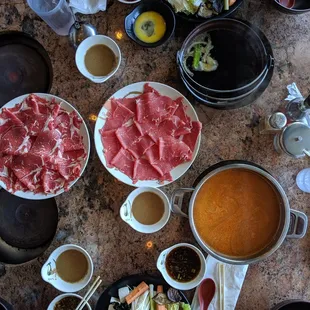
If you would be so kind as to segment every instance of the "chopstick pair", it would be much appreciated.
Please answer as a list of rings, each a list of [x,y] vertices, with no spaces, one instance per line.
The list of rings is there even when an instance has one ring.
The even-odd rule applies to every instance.
[[[82,310],[92,296],[95,292],[99,286],[102,282],[102,280],[100,280],[100,276],[98,276],[90,288],[82,299],[80,303],[78,305],[75,310]]]
[[[225,302],[224,304],[225,296],[225,265],[221,263],[218,264],[219,283],[219,296],[220,306],[220,310],[225,310]]]

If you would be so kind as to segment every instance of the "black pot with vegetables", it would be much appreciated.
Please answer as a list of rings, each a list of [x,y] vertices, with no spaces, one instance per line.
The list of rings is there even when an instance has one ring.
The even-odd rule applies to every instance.
[[[268,84],[266,86],[266,80],[270,80],[273,72],[273,65],[274,61],[271,47],[267,39],[261,31],[249,23],[241,20],[233,19],[217,19],[203,24],[198,27],[186,38],[181,49],[178,53],[178,61],[181,78],[186,86],[194,95],[199,100],[206,104],[215,108],[236,108],[251,103],[255,98],[248,100],[249,96],[260,90],[260,94],[264,91]]]

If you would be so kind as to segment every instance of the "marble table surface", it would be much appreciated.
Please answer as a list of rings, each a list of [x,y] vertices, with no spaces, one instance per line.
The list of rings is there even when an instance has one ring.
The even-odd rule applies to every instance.
[[[121,4],[117,1],[108,0],[107,12],[80,17],[84,20],[89,21],[97,27],[98,33],[108,35],[118,41],[123,57],[121,66],[115,77],[106,83],[97,85],[90,82],[77,71],[74,59],[75,52],[70,46],[66,37],[59,37],[37,16],[31,11],[24,0],[0,0],[0,30],[17,30],[26,32],[43,44],[51,58],[54,71],[54,79],[51,93],[60,96],[76,106],[93,132],[94,124],[93,119],[107,98],[123,86],[140,81],[156,81],[172,86],[184,94],[193,104],[203,125],[201,149],[195,162],[186,175],[162,190],[169,194],[176,188],[191,186],[198,175],[211,165],[226,159],[245,159],[260,164],[271,172],[280,182],[288,195],[291,207],[309,214],[310,195],[302,192],[296,186],[295,179],[298,172],[309,165],[306,159],[292,159],[285,155],[278,155],[273,148],[273,136],[259,135],[258,126],[260,118],[284,106],[287,93],[286,86],[295,81],[304,95],[310,92],[310,14],[291,16],[285,15],[275,10],[269,0],[246,0],[236,15],[251,22],[262,30],[271,42],[276,61],[273,78],[267,90],[256,102],[242,109],[226,111],[212,110],[196,103],[184,88],[177,73],[175,57],[191,27],[179,20],[174,37],[163,46],[153,49],[144,49],[132,42],[124,33],[123,20],[134,6]],[[74,243],[83,246],[93,258],[96,275],[103,277],[103,284],[91,304],[106,286],[126,275],[146,272],[152,274],[157,273],[155,262],[160,251],[178,242],[195,242],[187,220],[174,215],[164,229],[152,235],[144,235],[134,231],[119,218],[119,207],[132,188],[117,181],[104,169],[93,147],[89,163],[83,176],[71,190],[57,198],[60,216],[57,234],[51,245],[42,257],[20,266],[0,265],[0,296],[10,302],[16,310],[35,309],[46,309],[50,301],[61,292],[41,280],[40,271],[42,265],[52,251],[61,244]],[[302,240],[286,240],[274,255],[263,261],[249,267],[236,309],[268,309],[282,300],[294,298],[310,299],[310,231]],[[146,245],[152,240],[152,248]]]

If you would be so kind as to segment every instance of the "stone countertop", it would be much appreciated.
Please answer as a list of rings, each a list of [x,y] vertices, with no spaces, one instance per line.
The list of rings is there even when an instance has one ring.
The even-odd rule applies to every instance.
[[[276,61],[276,65],[272,81],[265,93],[253,104],[241,109],[229,111],[212,110],[196,103],[183,86],[177,73],[175,55],[191,28],[179,20],[175,35],[166,45],[153,49],[145,49],[137,45],[125,36],[123,24],[124,18],[134,7],[109,0],[107,10],[94,15],[81,17],[96,26],[99,33],[112,37],[123,36],[119,43],[123,56],[121,67],[116,76],[106,83],[97,85],[90,82],[79,73],[75,65],[74,50],[70,47],[66,37],[59,37],[37,16],[30,10],[23,0],[1,0],[0,5],[0,30],[22,30],[35,37],[47,50],[53,63],[54,75],[52,94],[58,95],[76,106],[93,131],[94,125],[91,115],[98,113],[105,100],[123,86],[140,81],[155,81],[167,84],[181,91],[193,103],[203,125],[201,148],[198,157],[186,175],[162,189],[168,193],[177,188],[191,186],[198,175],[211,165],[226,159],[246,159],[261,165],[270,171],[282,184],[289,198],[292,208],[309,213],[310,195],[300,192],[295,183],[296,173],[309,165],[306,159],[295,160],[274,151],[272,136],[258,135],[258,124],[260,118],[284,106],[287,93],[286,86],[295,81],[304,95],[310,92],[310,64],[310,14],[292,16],[284,15],[273,8],[270,1],[247,0],[236,14],[259,27],[271,41]],[[83,176],[69,192],[57,197],[60,218],[56,236],[50,247],[42,257],[20,266],[0,266],[0,296],[10,302],[16,310],[35,309],[46,309],[50,301],[61,292],[41,280],[40,268],[51,252],[57,247],[66,243],[74,243],[83,246],[93,258],[96,275],[101,275],[103,282],[100,292],[108,285],[124,276],[137,273],[157,273],[155,262],[160,251],[178,242],[195,242],[186,220],[173,215],[167,226],[159,232],[151,235],[138,234],[120,219],[119,208],[132,188],[116,181],[102,165],[93,147],[87,168]],[[285,299],[298,298],[310,300],[310,232],[301,240],[286,240],[277,252],[267,259],[249,267],[236,309],[269,309],[275,304]],[[146,247],[148,241],[154,242],[151,248]]]

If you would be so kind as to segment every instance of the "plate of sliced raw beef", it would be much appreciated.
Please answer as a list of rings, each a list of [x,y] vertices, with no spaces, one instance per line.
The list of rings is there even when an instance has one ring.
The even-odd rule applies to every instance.
[[[194,161],[199,149],[201,136],[201,124],[194,109],[188,100],[180,93],[174,89],[164,84],[152,82],[139,82],[125,87],[115,93],[103,106],[98,116],[95,129],[95,143],[97,152],[102,163],[115,178],[129,185],[137,187],[147,186],[152,187],[159,187],[171,183],[180,177],[187,171]]]
[[[67,102],[58,97],[48,94],[36,94],[24,95],[12,100],[0,109],[0,186],[15,195],[23,198],[40,200],[56,196],[68,190],[79,178],[85,169],[89,157],[90,147],[89,134],[86,125],[81,116],[75,108]]]

